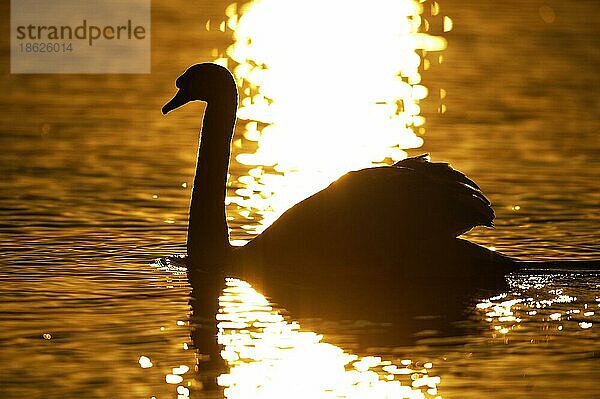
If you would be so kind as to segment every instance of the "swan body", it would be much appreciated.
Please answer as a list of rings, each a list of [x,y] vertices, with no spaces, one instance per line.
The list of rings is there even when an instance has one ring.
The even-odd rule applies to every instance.
[[[302,201],[287,211],[265,231],[242,248],[234,248],[229,244],[225,214],[225,187],[237,106],[237,88],[233,77],[226,68],[214,64],[206,63],[192,66],[175,81],[179,91],[162,109],[165,114],[191,101],[199,100],[207,102],[202,128],[198,163],[191,201],[187,249],[191,275],[203,279],[214,275],[217,280],[225,274],[245,279],[275,298],[280,294],[287,300],[291,293],[304,303],[307,295],[319,302],[324,302],[324,292],[332,292],[331,281],[340,286],[353,287],[380,297],[399,297],[398,291],[411,294],[418,288],[424,294],[434,296],[452,287],[466,293],[471,286],[496,288],[505,284],[504,275],[515,268],[516,262],[510,258],[456,237],[476,226],[493,226],[494,213],[488,200],[474,182],[445,163],[431,163],[426,155],[406,159],[391,166],[369,168],[348,173],[323,190]],[[351,290],[336,289],[329,300],[335,307],[350,300],[344,294]]]
[[[283,214],[274,224],[239,251],[244,253],[260,246],[271,246],[272,250],[263,249],[263,251],[276,252],[276,246],[282,245],[290,251],[301,253],[312,252],[338,252],[338,256],[345,255],[339,252],[354,248],[352,252],[369,251],[388,254],[408,242],[444,240],[453,238],[479,225],[493,227],[494,213],[489,202],[476,185],[459,172],[452,169],[446,164],[432,163],[424,156],[406,159],[388,167],[374,167],[348,173],[325,189],[302,201]]]

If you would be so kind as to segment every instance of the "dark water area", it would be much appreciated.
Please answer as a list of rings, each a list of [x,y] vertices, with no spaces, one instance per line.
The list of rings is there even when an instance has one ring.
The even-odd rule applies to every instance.
[[[174,92],[173,79],[191,64],[214,59],[213,49],[227,47],[231,38],[217,30],[205,30],[205,20],[223,21],[226,3],[201,2],[182,12],[180,1],[152,5],[152,74],[146,75],[10,75],[8,4],[3,4],[0,76],[2,118],[0,128],[0,396],[44,398],[120,398],[219,397],[220,393],[203,391],[195,366],[203,351],[192,346],[188,280],[182,267],[155,263],[155,259],[184,254],[188,207],[196,157],[201,104],[165,119],[159,109]],[[600,90],[600,28],[594,17],[600,10],[596,1],[466,2],[440,1],[441,12],[451,17],[455,27],[442,35],[449,41],[441,62],[422,73],[430,95],[420,106],[426,119],[423,147],[407,151],[412,155],[430,151],[434,160],[447,161],[477,182],[490,199],[496,212],[496,229],[476,229],[465,236],[475,242],[524,259],[599,259],[600,197],[600,106],[597,94]],[[382,397],[386,388],[392,397],[463,398],[525,398],[600,397],[599,274],[572,272],[557,274],[532,273],[508,276],[512,288],[491,298],[478,297],[464,310],[469,333],[453,338],[432,338],[425,334],[415,344],[357,349],[353,342],[370,327],[368,321],[340,325],[327,320],[301,320],[302,334],[289,319],[280,318],[261,295],[232,282],[222,304],[231,323],[223,326],[230,358],[255,359],[225,378],[227,396],[243,398],[257,392],[262,397]],[[232,240],[250,237],[245,226],[260,217],[232,203],[227,207]],[[234,195],[249,167],[232,160],[228,195]],[[264,375],[280,376],[280,380],[264,381],[267,391],[254,391],[251,382]],[[255,341],[234,343],[241,322]],[[405,390],[375,384],[376,379],[401,381]],[[351,361],[326,342],[363,357]],[[322,392],[328,378],[336,388]]]

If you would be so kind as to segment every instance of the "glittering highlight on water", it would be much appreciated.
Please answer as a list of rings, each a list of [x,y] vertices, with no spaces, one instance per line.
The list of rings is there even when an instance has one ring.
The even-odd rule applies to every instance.
[[[323,342],[323,337],[315,332],[301,330],[299,323],[286,321],[282,315],[272,308],[266,298],[245,282],[237,279],[227,279],[226,288],[220,299],[220,311],[217,316],[219,331],[218,340],[224,347],[222,355],[230,367],[229,373],[220,375],[217,382],[225,388],[225,396],[232,399],[253,397],[268,398],[366,398],[425,398],[436,397],[440,377],[430,374],[433,363],[418,364],[406,359],[397,365],[376,356],[361,357],[351,354],[336,346]]]
[[[243,151],[236,156],[236,161],[250,168],[248,174],[237,179],[242,186],[227,201],[261,214],[260,222],[244,226],[251,233],[260,233],[292,205],[321,189],[348,171],[376,165],[386,165],[406,157],[403,149],[420,147],[424,141],[418,134],[426,120],[420,114],[419,102],[428,96],[428,88],[421,83],[420,68],[427,69],[431,61],[422,59],[422,53],[441,51],[447,46],[445,38],[424,33],[430,25],[421,15],[427,11],[433,16],[439,14],[439,5],[434,2],[426,11],[425,3],[408,0],[376,0],[368,4],[338,0],[323,2],[316,0],[256,0],[238,9],[235,3],[227,8],[227,27],[233,31],[234,42],[218,62],[231,68],[240,87],[239,126],[243,131],[243,140],[233,144]],[[444,16],[443,24],[445,32],[451,29],[451,20]]]

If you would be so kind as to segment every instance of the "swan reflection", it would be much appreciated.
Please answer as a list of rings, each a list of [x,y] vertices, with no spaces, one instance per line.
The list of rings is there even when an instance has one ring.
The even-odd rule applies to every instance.
[[[314,397],[397,397],[402,398],[473,397],[482,390],[501,389],[509,397],[514,385],[504,385],[504,379],[481,379],[482,372],[489,376],[499,372],[513,373],[519,379],[518,369],[536,370],[540,363],[563,355],[562,346],[577,334],[576,340],[582,347],[576,352],[583,356],[597,346],[595,329],[600,321],[600,298],[587,287],[597,288],[597,278],[579,276],[575,274],[521,274],[509,275],[510,288],[497,295],[482,299],[465,309],[472,317],[466,335],[435,339],[424,337],[417,345],[401,346],[375,343],[376,349],[355,349],[354,343],[341,334],[355,334],[357,330],[349,331],[327,322],[311,322],[309,332],[303,319],[301,325],[290,320],[252,286],[238,279],[228,279],[219,300],[220,308],[218,315],[219,330],[218,337],[228,367],[221,374],[218,380],[227,398]],[[193,373],[193,363],[181,382],[173,380],[170,387],[183,397],[223,397],[223,392],[208,392],[203,385],[206,380],[203,376],[211,371],[206,369],[205,356],[212,340],[200,341],[194,331],[202,328],[202,319],[192,316],[188,325],[192,328],[193,349],[197,349],[198,373]],[[161,258],[154,266],[169,273],[165,285],[173,284],[173,277],[185,275],[184,260],[179,257]],[[176,375],[183,368],[156,354],[142,359],[139,366],[154,364],[146,369]],[[570,363],[572,370],[591,371],[595,359],[579,363]],[[529,348],[517,367],[514,363],[514,348],[523,349],[525,344]],[[498,362],[488,362],[491,350],[495,359],[506,359],[507,368],[498,367]],[[576,281],[581,290],[565,282],[570,280]],[[353,353],[369,355],[360,358]],[[182,348],[188,350],[187,339]],[[589,383],[596,387],[594,378]],[[180,325],[174,319],[171,324]]]
[[[331,344],[323,342],[323,336],[314,332],[302,330],[298,323],[289,321],[269,304],[267,299],[246,282],[231,278],[226,280],[226,287],[219,300],[220,310],[217,316],[219,332],[218,339],[223,348],[222,355],[231,369],[218,377],[218,384],[224,388],[226,398],[279,398],[283,397],[314,398],[366,398],[430,398],[437,397],[437,386],[440,382],[440,377],[431,374],[432,363],[416,363],[406,359],[394,362],[374,356],[359,357]]]

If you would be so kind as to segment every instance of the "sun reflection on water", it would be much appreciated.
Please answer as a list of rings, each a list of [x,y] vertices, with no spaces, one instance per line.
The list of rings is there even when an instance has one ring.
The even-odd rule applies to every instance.
[[[220,299],[220,311],[217,316],[219,331],[218,338],[223,347],[222,355],[230,367],[229,373],[221,375],[218,380],[227,398],[279,398],[284,397],[297,398],[439,398],[437,386],[440,382],[440,377],[431,374],[432,363],[419,364],[407,359],[395,363],[375,356],[360,357],[346,352],[340,348],[322,341],[323,337],[315,332],[301,330],[297,322],[289,322],[271,306],[265,297],[257,292],[246,282],[235,279],[227,279],[226,287]]]
[[[256,0],[239,7],[237,2],[226,8],[227,21],[219,26],[220,31],[232,31],[234,43],[223,52],[213,49],[218,62],[229,67],[236,77],[240,91],[239,124],[241,139],[234,141],[237,162],[248,167],[250,171],[233,184],[239,188],[228,199],[228,203],[238,204],[246,213],[249,208],[260,215],[259,225],[243,226],[251,234],[260,233],[292,205],[321,189],[348,171],[371,166],[389,164],[407,156],[403,149],[421,147],[424,121],[419,103],[430,94],[421,81],[421,71],[429,68],[432,61],[427,57],[446,48],[445,38],[427,33],[435,30],[441,33],[452,28],[450,17],[440,15],[439,5],[433,1],[391,0],[376,0],[370,4],[337,0],[323,2],[316,0]],[[441,62],[441,58],[434,55],[435,62]]]
[[[547,340],[547,336],[562,331],[566,328],[573,329],[588,329],[598,322],[596,312],[590,309],[599,305],[579,302],[577,297],[565,294],[561,288],[546,290],[556,275],[548,273],[544,275],[531,276],[515,285],[517,292],[511,294],[505,293],[480,301],[476,306],[482,317],[491,326],[493,338],[505,337],[513,330],[519,328],[530,320],[538,321],[542,318],[545,322],[543,330],[539,332],[543,341]],[[541,292],[545,292],[544,295],[550,294],[554,297],[536,297]],[[564,305],[569,305],[566,311]]]

